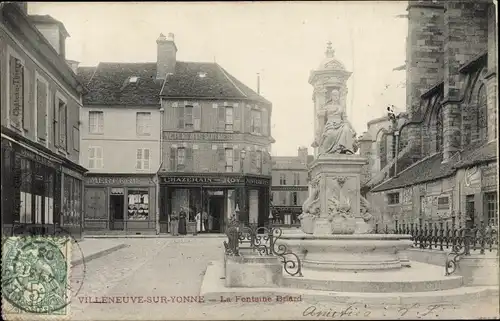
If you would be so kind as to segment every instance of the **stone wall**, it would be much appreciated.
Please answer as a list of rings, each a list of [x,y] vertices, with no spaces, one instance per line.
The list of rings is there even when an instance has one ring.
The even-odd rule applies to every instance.
[[[490,4],[488,8],[488,60],[487,64],[488,68],[488,73],[486,77],[488,113],[488,139],[491,140],[497,137],[497,119],[498,115],[497,94],[497,78],[496,74],[497,64],[497,47],[496,14],[496,9],[494,4]]]

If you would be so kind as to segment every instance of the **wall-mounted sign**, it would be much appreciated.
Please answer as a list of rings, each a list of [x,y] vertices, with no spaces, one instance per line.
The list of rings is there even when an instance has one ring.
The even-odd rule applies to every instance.
[[[40,154],[38,154],[21,146],[19,146],[18,150],[20,155],[23,157],[28,158],[35,161],[36,162],[52,168],[58,168],[59,164],[56,163],[52,161]]]
[[[119,185],[117,186],[124,185],[149,185],[153,184],[152,180],[147,177],[119,177],[97,176],[91,177],[85,177],[85,185],[109,185],[107,186],[115,185]]]
[[[216,175],[212,176],[172,176],[160,177],[160,184],[177,185],[241,185],[268,186],[270,183],[270,179],[263,178],[259,178],[236,176],[231,176]]]
[[[212,141],[228,141],[236,139],[242,139],[242,134],[224,133],[202,132],[164,132],[163,135],[165,140],[189,141],[193,140]]]
[[[83,179],[83,175],[78,173],[77,172],[65,167],[62,167],[62,169],[63,173],[73,177],[81,180]]]
[[[308,191],[308,186],[304,185],[292,186],[280,185],[276,185],[278,186],[272,186],[272,191]]]
[[[273,213],[292,213],[301,214],[302,212],[302,206],[274,206],[273,209]]]

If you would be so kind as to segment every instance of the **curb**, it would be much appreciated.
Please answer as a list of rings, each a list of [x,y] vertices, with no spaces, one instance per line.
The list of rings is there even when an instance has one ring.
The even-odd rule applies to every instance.
[[[124,244],[120,244],[110,248],[94,253],[86,257],[71,262],[71,266],[76,266],[80,265],[84,262],[87,263],[91,261],[92,260],[105,256],[111,253],[119,250],[125,248],[130,247],[130,245]]]

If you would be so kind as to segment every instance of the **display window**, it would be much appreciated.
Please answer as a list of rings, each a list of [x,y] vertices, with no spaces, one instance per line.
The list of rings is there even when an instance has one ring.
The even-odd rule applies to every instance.
[[[149,216],[149,194],[148,190],[128,190],[128,209],[127,207],[128,214],[128,220],[147,220]]]

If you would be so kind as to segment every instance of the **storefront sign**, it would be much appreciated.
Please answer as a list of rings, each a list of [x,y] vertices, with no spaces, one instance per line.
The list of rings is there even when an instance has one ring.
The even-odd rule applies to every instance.
[[[195,140],[218,141],[227,141],[235,139],[239,139],[242,138],[240,134],[222,133],[195,132],[164,132],[164,140],[180,140],[185,141]]]
[[[308,186],[304,185],[300,186],[283,186],[277,185],[279,186],[272,186],[272,190],[275,191],[306,191],[308,190]]]
[[[28,158],[33,160],[36,162],[52,168],[57,168],[57,164],[48,159],[42,155],[34,152],[20,146],[19,151],[20,156]]]
[[[85,185],[148,185],[152,184],[151,179],[146,177],[104,177],[85,177]]]
[[[65,167],[62,167],[62,172],[67,175],[71,176],[80,180],[84,179],[83,178],[83,175],[78,173],[77,172]]]
[[[240,176],[219,176],[169,176],[160,178],[160,184],[179,185],[241,185],[241,184],[257,186],[268,186],[270,181],[269,179],[246,177],[244,178]]]
[[[300,206],[274,206],[273,208],[273,212],[276,213],[292,213],[301,214],[302,212],[302,207]]]

